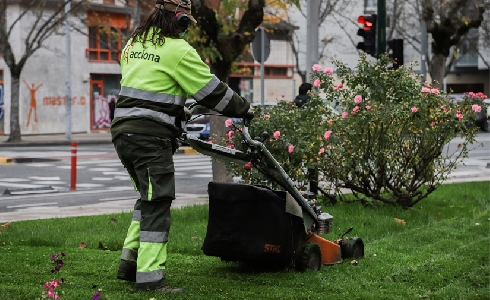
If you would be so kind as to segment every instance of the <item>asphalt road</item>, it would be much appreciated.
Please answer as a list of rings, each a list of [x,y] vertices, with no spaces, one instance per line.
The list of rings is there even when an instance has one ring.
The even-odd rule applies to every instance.
[[[76,165],[76,181],[72,181],[72,159],[69,146],[4,147],[0,148],[0,157],[14,157],[16,162],[12,164],[0,164],[0,222],[17,220],[97,214],[131,210],[138,195],[132,188],[132,183],[120,162],[111,144],[79,145],[77,150]],[[173,206],[207,203],[207,183],[212,181],[211,158],[198,154],[176,154],[174,158],[176,171],[176,188],[177,198]],[[478,133],[476,142],[469,156],[453,175],[452,181],[483,180],[490,180],[490,133]],[[461,141],[456,138],[449,145],[449,150],[454,150]]]

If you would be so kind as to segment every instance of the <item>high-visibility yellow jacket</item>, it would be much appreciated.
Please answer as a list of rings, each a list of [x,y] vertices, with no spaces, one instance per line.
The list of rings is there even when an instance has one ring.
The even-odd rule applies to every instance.
[[[165,38],[165,43],[161,46],[156,46],[149,42],[142,43],[129,41],[123,50],[121,57],[121,88],[118,99],[111,128],[112,139],[123,133],[132,133],[166,137],[171,136],[175,137],[182,133],[185,118],[183,108],[187,98],[193,98],[201,105],[230,117],[243,117],[248,112],[250,104],[247,100],[237,94],[210,72],[209,68],[202,60],[194,48],[183,39]]]

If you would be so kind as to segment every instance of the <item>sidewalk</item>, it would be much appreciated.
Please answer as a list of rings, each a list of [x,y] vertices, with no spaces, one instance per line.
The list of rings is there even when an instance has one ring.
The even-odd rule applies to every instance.
[[[71,145],[72,141],[77,143],[77,145],[89,145],[112,144],[110,131],[95,131],[91,133],[71,133],[71,141],[67,140],[65,134],[51,134],[29,135],[22,135],[22,142],[18,143],[7,143],[9,136],[7,135],[0,135],[0,147],[27,147],[44,146],[67,145]],[[176,151],[176,154],[198,154],[192,147],[182,146]]]

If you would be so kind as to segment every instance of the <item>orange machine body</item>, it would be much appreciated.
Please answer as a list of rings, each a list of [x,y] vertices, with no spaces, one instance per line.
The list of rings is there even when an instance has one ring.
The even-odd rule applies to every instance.
[[[316,243],[320,246],[322,259],[322,264],[325,265],[340,263],[342,262],[341,251],[341,246],[331,241],[325,239],[313,233],[307,240],[307,242],[312,242]]]

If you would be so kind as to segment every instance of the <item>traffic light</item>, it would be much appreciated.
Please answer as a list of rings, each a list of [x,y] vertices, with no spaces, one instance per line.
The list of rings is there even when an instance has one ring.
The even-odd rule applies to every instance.
[[[389,57],[393,60],[393,69],[398,69],[398,67],[404,64],[404,60],[403,58],[404,54],[403,49],[403,39],[393,39],[388,41],[387,40],[388,48],[388,53]]]
[[[363,37],[363,42],[358,42],[357,49],[361,50],[375,57],[376,57],[376,32],[377,14],[372,14],[370,15],[363,15],[359,16],[357,21],[364,27],[359,29],[357,34]]]

